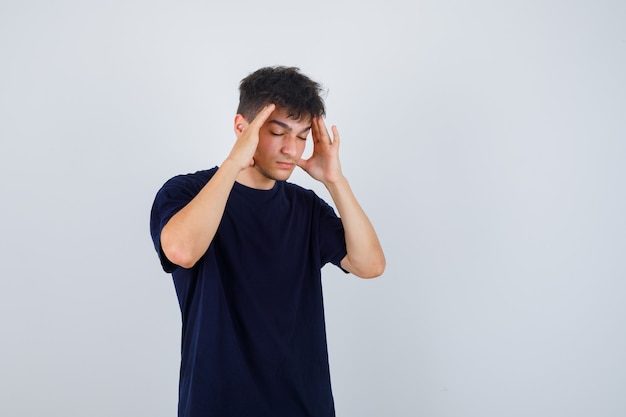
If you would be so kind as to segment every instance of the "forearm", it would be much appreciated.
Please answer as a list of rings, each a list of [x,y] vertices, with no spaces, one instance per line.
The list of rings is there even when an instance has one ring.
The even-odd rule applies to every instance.
[[[168,259],[175,264],[188,268],[194,265],[207,250],[214,237],[224,212],[226,203],[240,169],[237,165],[226,159],[211,179],[194,198],[182,209],[170,219],[161,231],[161,246]]]
[[[336,206],[344,228],[347,252],[345,263],[341,265],[350,272],[362,278],[371,278],[379,276],[383,273],[386,263],[383,251],[374,228],[352,191],[346,177],[341,177],[335,182],[325,184]]]

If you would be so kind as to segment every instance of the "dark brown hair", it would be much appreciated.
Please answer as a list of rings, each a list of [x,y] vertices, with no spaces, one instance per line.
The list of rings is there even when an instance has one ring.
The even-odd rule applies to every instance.
[[[244,78],[240,83],[240,99],[237,113],[242,115],[250,122],[265,105],[272,103],[287,110],[289,117],[296,119],[307,117],[325,116],[325,105],[321,96],[322,90],[320,84],[312,80],[300,72],[299,68],[279,66],[261,68]]]

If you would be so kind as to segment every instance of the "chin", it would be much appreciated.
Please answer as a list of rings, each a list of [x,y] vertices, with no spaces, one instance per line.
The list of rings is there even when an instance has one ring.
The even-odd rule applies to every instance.
[[[293,172],[293,170],[286,171],[284,170],[266,170],[260,168],[260,167],[256,167],[262,175],[267,178],[272,180],[279,181],[285,181],[290,178],[290,177]]]
[[[275,175],[273,179],[274,179],[278,181],[285,181],[289,179],[292,173],[293,172],[290,172],[286,173],[279,173]]]

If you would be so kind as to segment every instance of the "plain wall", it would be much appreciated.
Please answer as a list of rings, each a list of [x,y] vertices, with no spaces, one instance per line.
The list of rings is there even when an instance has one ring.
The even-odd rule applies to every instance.
[[[389,264],[383,277],[368,281],[345,275],[332,266],[324,268],[324,288],[332,377],[338,417],[626,416],[626,220],[626,4],[622,1],[398,1],[258,2],[162,1],[1,1],[0,6],[0,333],[0,416],[174,416],[176,412],[181,319],[171,278],[161,270],[149,236],[149,212],[156,190],[171,176],[221,164],[232,144],[239,80],[262,65],[296,65],[327,88],[328,123],[337,125],[342,135],[341,166],[379,233]],[[291,179],[329,199],[325,189],[299,171]]]

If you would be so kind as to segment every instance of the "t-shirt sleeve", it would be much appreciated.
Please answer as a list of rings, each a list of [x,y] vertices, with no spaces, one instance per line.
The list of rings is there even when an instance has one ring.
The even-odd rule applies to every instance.
[[[340,265],[342,259],[346,256],[347,252],[343,225],[341,220],[336,214],[333,208],[324,201],[320,199],[320,217],[319,221],[320,241],[320,248],[321,264],[324,265],[329,262],[337,266],[347,273]]]
[[[195,180],[189,175],[182,175],[173,178],[166,182],[158,192],[153,203],[151,212],[150,227],[151,234],[154,246],[157,252],[164,271],[169,273],[174,271],[178,266],[170,261],[165,255],[162,249],[160,239],[162,229],[175,214],[189,203],[198,193],[203,186],[208,182],[208,178],[199,181]]]

